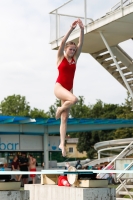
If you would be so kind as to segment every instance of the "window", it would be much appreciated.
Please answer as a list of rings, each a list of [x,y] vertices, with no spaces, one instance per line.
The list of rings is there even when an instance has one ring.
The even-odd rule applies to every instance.
[[[69,150],[70,153],[73,153],[73,147],[70,147]]]

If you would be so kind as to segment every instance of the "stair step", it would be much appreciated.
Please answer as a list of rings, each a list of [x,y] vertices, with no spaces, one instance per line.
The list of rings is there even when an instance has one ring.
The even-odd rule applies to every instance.
[[[129,194],[125,191],[119,191],[119,194],[122,195],[127,195]],[[133,192],[130,192],[129,190],[130,195],[133,195]]]
[[[107,61],[105,60],[104,59],[101,63],[102,65],[107,66],[114,63],[115,62],[111,59]]]
[[[131,80],[126,82],[128,82],[128,84],[133,84],[133,80]]]
[[[133,185],[126,185],[126,188],[128,188],[132,189],[133,187]]]
[[[133,74],[129,74],[125,75],[125,78],[128,79],[133,79]]]
[[[92,54],[93,57],[96,57],[97,54],[97,56],[103,53],[107,53],[106,52],[108,53],[108,51],[105,47],[105,49],[99,51]]]
[[[111,47],[111,48],[114,54],[116,60],[119,65],[120,68],[125,79],[124,82],[121,74],[117,68],[117,67],[114,62],[110,54],[107,49],[100,50],[99,52],[94,52],[96,53],[91,54],[94,58],[96,60],[116,79],[119,83],[127,89],[127,83],[132,91],[133,81],[133,72],[132,68],[133,64],[132,59],[119,45],[115,45],[117,46]],[[126,80],[126,84],[125,82]]]
[[[103,60],[111,57],[109,53],[102,55],[98,55],[96,58],[96,60]]]
[[[130,70],[127,68],[126,68],[122,70],[123,74],[128,73],[130,72],[131,74]]]
[[[120,198],[116,198],[116,200],[131,200],[131,198],[126,198],[118,197]]]

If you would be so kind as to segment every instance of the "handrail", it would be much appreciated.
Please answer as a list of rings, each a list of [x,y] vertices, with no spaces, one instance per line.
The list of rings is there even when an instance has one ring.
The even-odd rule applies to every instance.
[[[124,181],[124,183],[119,179],[120,182],[122,187],[124,187],[124,188],[129,196],[130,196],[130,200],[131,198],[133,200],[132,196],[131,196],[130,191],[126,188],[125,183]]]
[[[84,17],[71,15],[64,14],[58,13],[57,15],[61,16],[72,17],[77,18],[84,19]],[[93,22],[95,21],[91,18],[85,18],[92,21]],[[55,15],[57,14],[55,13],[51,13]]]
[[[117,3],[117,4],[110,9],[110,11],[114,11],[120,8],[123,8],[124,4],[129,1],[129,4],[132,3],[132,0],[124,0],[126,1],[122,0],[121,1]],[[115,7],[116,7],[116,8],[115,9]]]
[[[106,169],[113,163],[114,163],[115,160],[127,150],[133,143],[133,141],[124,149],[123,150],[123,151],[114,158],[105,168]]]
[[[99,178],[103,178],[107,173],[105,173]],[[107,170],[111,170],[114,166],[112,165],[110,169]],[[99,176],[101,174],[99,173],[97,176]],[[102,170],[105,170],[106,166],[105,168]]]
[[[49,14],[53,14],[53,12],[54,12],[67,4],[73,0],[70,0],[68,1],[62,5],[58,7],[49,13]]]
[[[94,20],[92,18],[87,18],[87,0],[84,0],[84,17],[74,16],[73,15],[61,14],[58,13],[59,9],[61,8],[72,1],[73,0],[70,0],[68,1],[62,5],[50,12],[49,14],[55,15],[55,22],[56,20],[55,25],[56,25],[55,32],[55,38],[54,42],[55,40],[58,46],[58,42],[60,38],[60,30],[59,32],[60,26],[60,16],[62,16],[71,17],[84,19],[85,28],[86,28],[88,24],[87,25],[87,21],[88,19],[92,22],[94,22]]]
[[[133,141],[124,149],[123,150],[123,151],[114,158],[104,169],[105,170],[112,164],[113,164],[115,160],[127,150],[133,143]],[[101,177],[104,177],[105,173],[104,175]],[[100,175],[99,173],[98,176]]]

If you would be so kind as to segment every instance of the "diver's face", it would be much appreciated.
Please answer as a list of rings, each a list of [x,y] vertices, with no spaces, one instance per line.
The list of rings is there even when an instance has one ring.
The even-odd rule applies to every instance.
[[[67,56],[72,57],[73,57],[76,51],[76,46],[74,45],[69,45],[65,50],[65,51],[67,55]]]

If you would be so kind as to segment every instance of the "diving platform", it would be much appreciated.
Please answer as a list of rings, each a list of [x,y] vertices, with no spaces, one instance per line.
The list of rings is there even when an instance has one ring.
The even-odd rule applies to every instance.
[[[85,29],[84,42],[82,49],[82,52],[85,53],[94,54],[95,52],[99,52],[105,50],[105,46],[103,42],[99,33],[100,32],[102,32],[108,42],[109,46],[113,46],[117,45],[122,42],[127,40],[133,38],[133,2],[131,2],[128,6],[124,6],[120,9],[118,9],[114,11],[110,11],[100,18],[85,25]],[[74,30],[71,34],[68,41],[74,41],[77,45],[79,36],[80,30],[81,29]],[[59,45],[60,47],[61,40],[63,36],[58,36],[58,38],[54,38],[56,39],[50,42],[52,50],[58,49]],[[55,28],[59,29],[62,27],[57,27]],[[60,16],[60,13],[58,13],[58,16]],[[53,12],[49,13],[52,14],[52,13]]]
[[[85,18],[81,17],[81,19],[85,21],[84,40],[82,51],[84,53],[88,53],[122,85],[130,94],[133,100],[133,59],[119,46],[120,43],[128,40],[133,38],[133,0],[122,0],[115,5],[112,9],[99,19],[95,20],[88,18],[86,13],[86,0],[84,0],[85,6],[84,14],[85,12]],[[57,50],[61,43],[63,35],[59,34],[61,29],[60,20],[61,17],[66,16],[71,17],[76,19],[76,17],[74,16],[67,15],[60,13],[60,8],[58,8],[53,11],[50,14],[55,16],[56,19],[55,39],[52,39],[50,43],[53,50]],[[75,29],[71,34],[68,41],[74,41],[77,45],[80,32],[80,29]],[[133,106],[133,101],[132,102],[132,108]]]

